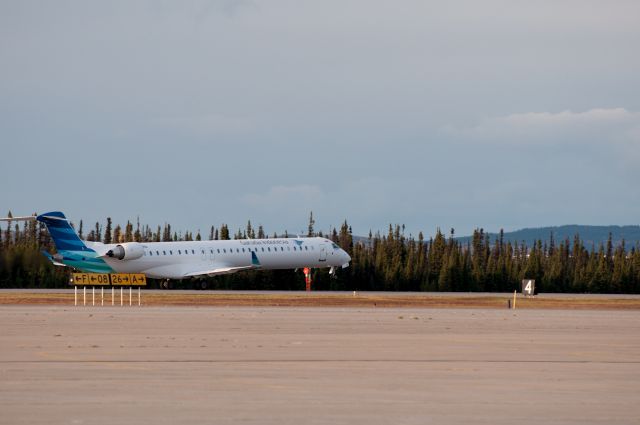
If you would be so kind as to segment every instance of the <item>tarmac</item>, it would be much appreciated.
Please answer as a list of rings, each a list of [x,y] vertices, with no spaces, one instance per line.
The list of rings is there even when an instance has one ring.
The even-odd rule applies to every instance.
[[[0,424],[205,424],[424,424],[428,423],[525,424],[640,424],[640,311],[600,311],[371,308],[144,307],[0,306]]]

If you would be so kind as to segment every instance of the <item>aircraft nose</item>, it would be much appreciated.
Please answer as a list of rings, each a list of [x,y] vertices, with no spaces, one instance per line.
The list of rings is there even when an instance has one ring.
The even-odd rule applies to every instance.
[[[351,257],[349,255],[346,251],[342,250],[342,255],[344,259],[345,263],[349,263],[351,261]]]

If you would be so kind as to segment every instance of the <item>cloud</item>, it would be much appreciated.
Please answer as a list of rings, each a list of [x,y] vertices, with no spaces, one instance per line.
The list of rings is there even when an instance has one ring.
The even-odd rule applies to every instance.
[[[465,128],[446,127],[444,133],[460,140],[515,145],[529,145],[545,147],[558,144],[570,146],[592,144],[614,144],[623,147],[629,145],[640,146],[640,113],[621,108],[606,109],[600,108],[581,112],[575,112],[568,110],[556,113],[546,112],[533,112],[513,114],[505,116],[484,119],[477,125]]]
[[[263,193],[252,193],[242,196],[241,200],[245,205],[262,210],[269,211],[281,211],[285,208],[295,207],[297,204],[303,209],[308,209],[308,207],[321,204],[324,200],[325,194],[319,186],[315,185],[300,184],[289,186],[280,185],[272,187]]]

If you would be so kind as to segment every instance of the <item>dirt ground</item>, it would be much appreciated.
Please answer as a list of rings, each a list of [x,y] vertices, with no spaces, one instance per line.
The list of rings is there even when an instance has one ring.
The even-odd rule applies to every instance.
[[[472,294],[443,294],[408,295],[390,293],[378,294],[374,292],[316,293],[234,293],[210,291],[193,291],[183,292],[142,290],[141,300],[143,306],[206,306],[299,307],[333,307],[424,308],[490,308],[505,309],[512,298],[512,294],[484,294],[476,296]],[[592,297],[576,295],[568,295],[557,297],[532,297],[526,298],[519,294],[516,301],[516,309],[609,309],[640,310],[640,297],[626,297],[613,295]],[[64,291],[48,292],[46,290],[10,292],[0,292],[0,305],[74,305],[74,289]],[[104,301],[99,287],[92,295],[92,288],[88,287],[84,300],[82,287],[78,291],[78,303],[84,302],[111,305],[111,290],[106,288],[104,292]],[[124,288],[123,303],[129,304],[129,290]],[[120,305],[120,291],[116,288],[114,304]],[[137,289],[133,289],[132,302],[137,305],[138,301]]]
[[[0,424],[211,424],[423,424],[427,423],[532,424],[634,424],[640,417],[640,312],[633,310],[618,311],[530,309],[526,310],[484,309],[333,307],[239,307],[177,306],[73,307],[66,297],[67,306],[0,305]]]

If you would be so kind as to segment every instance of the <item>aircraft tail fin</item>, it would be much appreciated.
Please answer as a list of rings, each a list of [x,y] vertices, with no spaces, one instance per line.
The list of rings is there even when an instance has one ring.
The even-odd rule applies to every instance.
[[[37,221],[41,222],[45,224],[51,236],[58,251],[94,251],[88,247],[85,244],[79,237],[68,221],[63,213],[58,211],[41,214],[36,217]]]

